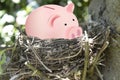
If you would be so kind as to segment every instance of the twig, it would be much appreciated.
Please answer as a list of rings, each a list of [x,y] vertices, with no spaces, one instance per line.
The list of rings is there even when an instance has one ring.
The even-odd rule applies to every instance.
[[[52,72],[52,70],[47,67],[40,59],[36,53],[37,53],[36,50],[35,51],[32,47],[32,51],[34,52],[35,56],[38,60],[43,66],[44,68],[50,72]]]
[[[86,80],[87,69],[88,67],[89,54],[89,45],[88,36],[86,32],[85,33],[85,43],[84,41],[85,45],[84,43],[85,54],[84,67],[83,71],[82,80]]]
[[[100,57],[102,53],[107,47],[109,45],[109,41],[108,43],[107,38],[109,37],[110,31],[108,26],[106,33],[105,41],[101,49],[98,53],[98,54],[95,58],[94,66],[96,64]]]
[[[25,62],[25,65],[33,71],[34,71],[32,75],[34,76],[35,75],[39,76],[41,78],[45,78],[43,79],[48,80],[48,78],[46,77],[39,71],[30,64],[30,62]]]
[[[82,46],[79,51],[80,52],[78,52],[75,54],[70,56],[59,58],[54,58],[56,59],[50,58],[47,60],[60,60],[73,58],[80,54],[82,50]]]
[[[101,80],[103,80],[103,76],[100,72],[97,66],[95,66],[96,69],[98,73]]]
[[[27,75],[31,73],[32,72],[25,72],[23,73],[17,74],[11,77],[10,80],[18,80],[16,79],[23,75]]]
[[[107,47],[109,43],[107,40],[103,45],[101,49],[98,53],[98,54],[95,58],[95,63],[93,64],[96,64],[100,57],[102,53]]]
[[[110,31],[109,27],[110,29],[109,25],[106,31],[106,36],[104,40],[104,43],[101,49],[97,54],[97,55],[94,60],[92,66],[89,70],[93,72],[95,67],[97,66],[97,63],[99,63],[100,57],[103,52],[107,47],[109,44],[108,40],[107,42],[110,32]]]
[[[29,48],[31,49],[35,56],[38,60],[43,66],[44,68],[50,72],[52,72],[52,70],[47,67],[41,60],[40,57],[38,57],[36,50],[30,45],[32,44],[28,44]]]

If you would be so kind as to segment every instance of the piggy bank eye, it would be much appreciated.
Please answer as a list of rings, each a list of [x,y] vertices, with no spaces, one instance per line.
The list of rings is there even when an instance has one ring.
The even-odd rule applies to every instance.
[[[74,21],[75,21],[75,19],[71,19]]]
[[[67,23],[63,24],[66,26],[67,26]]]

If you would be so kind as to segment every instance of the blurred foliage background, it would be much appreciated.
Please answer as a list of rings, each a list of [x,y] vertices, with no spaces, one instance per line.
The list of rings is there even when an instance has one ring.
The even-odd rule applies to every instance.
[[[88,13],[87,11],[89,3],[90,3],[90,0],[0,0],[0,74],[1,74],[3,70],[2,71],[2,66],[5,62],[6,61],[6,57],[4,53],[4,52],[3,48],[4,49],[7,47],[12,47],[10,46],[14,45],[15,41],[20,33],[19,30],[19,29],[24,30],[24,25],[27,17],[30,12],[34,9],[40,6],[47,4],[55,4],[63,6],[67,5],[68,2],[71,1],[75,4],[75,8],[74,12],[77,17],[80,23],[81,22],[82,22],[86,20]]]

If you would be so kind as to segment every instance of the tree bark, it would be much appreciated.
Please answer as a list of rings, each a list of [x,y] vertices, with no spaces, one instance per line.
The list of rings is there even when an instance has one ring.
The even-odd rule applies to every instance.
[[[111,34],[109,40],[110,44],[106,51],[105,50],[106,55],[106,59],[105,64],[106,65],[104,71],[103,69],[103,74],[104,80],[120,80],[120,0],[92,0],[89,7],[89,12],[91,15],[92,19],[98,22],[101,22],[109,26],[110,26],[111,30]]]

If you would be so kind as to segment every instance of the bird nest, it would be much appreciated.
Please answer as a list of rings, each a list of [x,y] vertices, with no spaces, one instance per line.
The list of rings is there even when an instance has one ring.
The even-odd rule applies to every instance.
[[[72,40],[64,39],[49,39],[43,40],[36,38],[32,37],[28,37],[24,34],[21,33],[14,46],[14,47],[11,52],[12,53],[10,58],[11,60],[9,64],[8,65],[6,72],[10,72],[9,74],[10,80],[86,80],[91,78],[91,80],[93,80],[102,79],[101,68],[103,64],[104,55],[106,55],[103,52],[106,48],[108,44],[109,30],[109,28],[98,23],[90,23],[86,25],[83,26],[86,28],[83,37],[79,38],[71,39]]]

